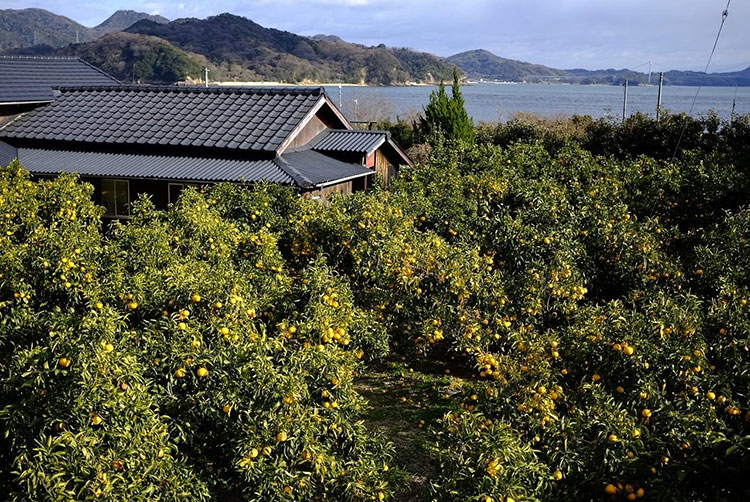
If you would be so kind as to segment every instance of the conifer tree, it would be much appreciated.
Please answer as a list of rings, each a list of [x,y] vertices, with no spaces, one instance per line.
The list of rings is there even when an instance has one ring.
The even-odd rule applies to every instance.
[[[452,96],[448,98],[443,80],[437,90],[431,93],[429,103],[424,109],[424,117],[420,118],[419,131],[422,139],[430,141],[436,132],[444,134],[446,139],[461,140],[470,142],[474,140],[474,126],[465,109],[465,102],[460,90],[458,70],[454,68],[453,77]]]

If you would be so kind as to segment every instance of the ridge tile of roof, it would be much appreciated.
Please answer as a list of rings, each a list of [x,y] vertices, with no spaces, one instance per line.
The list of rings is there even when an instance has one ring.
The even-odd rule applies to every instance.
[[[50,104],[33,110],[0,127],[0,138],[32,140],[73,141],[143,145],[158,143],[161,139],[186,132],[191,133],[179,143],[183,146],[223,148],[237,148],[241,150],[274,152],[279,148],[298,124],[302,122],[325,95],[323,88],[275,87],[236,88],[210,87],[85,86],[67,87],[59,87],[60,95]],[[284,112],[292,113],[288,119]]]

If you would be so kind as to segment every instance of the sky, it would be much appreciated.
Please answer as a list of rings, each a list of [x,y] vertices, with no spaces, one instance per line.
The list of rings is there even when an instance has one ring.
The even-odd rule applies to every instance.
[[[213,0],[209,2],[189,0],[160,1],[114,0],[2,0],[3,8],[39,7],[64,15],[87,26],[96,26],[117,9],[128,9],[162,15],[170,19],[189,17],[203,18],[225,12],[247,17],[259,24],[303,35],[331,34],[356,43],[410,48],[444,56],[482,47],[500,56],[561,68],[629,68],[647,72],[650,60],[654,71],[674,69],[703,70],[709,56],[727,0],[340,0]],[[750,65],[750,0],[733,0],[709,71],[736,71]]]

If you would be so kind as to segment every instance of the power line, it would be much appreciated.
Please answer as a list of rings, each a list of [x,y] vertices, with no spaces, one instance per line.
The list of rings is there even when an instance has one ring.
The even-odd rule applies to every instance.
[[[726,19],[728,16],[728,11],[731,1],[732,0],[728,0],[725,8],[722,13],[722,18],[712,49],[705,67],[704,72],[707,74],[710,63],[713,57]],[[687,121],[685,121],[681,130],[679,138],[672,156],[669,161],[672,162],[675,158],[687,127]],[[689,110],[687,115],[690,116],[696,102],[702,86],[699,85]]]

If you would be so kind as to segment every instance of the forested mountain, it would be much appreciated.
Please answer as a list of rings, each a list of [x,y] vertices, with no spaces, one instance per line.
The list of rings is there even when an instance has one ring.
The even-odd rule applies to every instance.
[[[0,10],[0,51],[5,50],[22,48],[38,45],[44,45],[54,47],[63,47],[69,44],[87,42],[114,31],[120,31],[143,19],[164,23],[169,22],[167,18],[129,10],[123,10],[117,11],[106,20],[94,28],[90,28],[76,22],[64,16],[58,15],[43,9],[30,8],[16,10],[12,9]]]
[[[54,47],[61,47],[77,41],[84,42],[92,40],[99,36],[93,29],[84,26],[66,17],[42,9],[30,8],[17,10],[10,9],[0,10],[0,50],[14,49],[36,45],[46,45]]]
[[[574,69],[559,69],[500,57],[486,50],[480,49],[463,52],[449,57],[448,61],[454,64],[464,71],[470,79],[518,82],[556,82],[578,84],[621,84],[626,80],[631,84],[635,85],[648,83],[648,74],[626,69],[604,69],[600,70]],[[723,73],[709,73],[673,70],[664,73],[664,83],[668,85],[685,85],[750,86],[750,67],[742,71]],[[651,83],[658,83],[658,77],[652,74]]]
[[[436,56],[407,49],[390,48],[383,45],[371,47],[350,43],[331,36],[304,37],[288,32],[264,27],[246,18],[230,14],[223,14],[205,19],[179,19],[165,25],[143,20],[130,27],[127,31],[160,37],[184,50],[205,55],[213,62],[230,70],[234,66],[240,66],[248,69],[260,78],[288,82],[314,82],[337,81],[388,85],[415,82],[434,82],[451,77],[453,65]]]
[[[546,78],[565,75],[564,71],[540,65],[500,57],[486,50],[479,49],[463,52],[449,57],[446,59],[459,67],[472,79],[498,80],[511,81],[526,81],[536,78]]]
[[[226,13],[204,19],[186,18],[169,22],[166,18],[130,10],[119,10],[95,28],[88,28],[66,17],[41,9],[0,10],[0,51],[8,54],[73,55],[81,57],[125,81],[170,82],[198,76],[204,67],[208,67],[212,81],[277,81],[289,83],[343,82],[376,85],[398,85],[410,83],[432,83],[451,79],[453,66],[458,66],[470,79],[498,81],[620,85],[627,79],[631,85],[648,83],[648,74],[626,69],[561,69],[500,57],[486,50],[467,51],[445,58],[404,48],[392,48],[382,44],[372,47],[348,42],[335,35],[300,36],[290,32],[264,27],[246,18]],[[690,85],[750,86],[750,68],[738,72],[712,73],[673,70],[664,74],[664,84]],[[656,83],[658,77],[652,74],[651,83]]]
[[[202,77],[204,67],[208,67],[212,78],[227,79],[227,75],[213,65],[204,56],[188,53],[175,47],[165,40],[155,37],[118,31],[107,34],[93,41],[56,48],[48,46],[36,46],[12,50],[8,53],[18,55],[66,57],[78,57],[99,68],[125,83],[162,83],[168,84],[189,79],[198,79]]]
[[[119,10],[103,22],[96,26],[95,30],[105,33],[124,30],[139,21],[145,19],[159,23],[168,23],[169,19],[159,15],[152,15],[131,10]]]

